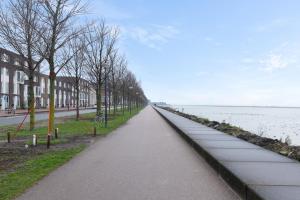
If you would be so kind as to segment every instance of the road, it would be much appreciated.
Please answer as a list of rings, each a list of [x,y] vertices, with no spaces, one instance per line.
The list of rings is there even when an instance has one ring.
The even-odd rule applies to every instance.
[[[132,119],[126,124],[104,138],[100,139],[75,158],[46,177],[20,197],[17,200],[51,200],[55,199],[64,200],[165,200],[232,200],[239,199],[236,195],[205,161],[149,106]]]
[[[24,115],[20,116],[16,116],[6,117],[0,117],[0,126],[3,125],[9,125],[18,124],[22,122],[24,118]],[[62,117],[76,115],[76,111],[64,111],[62,112],[57,112],[55,113],[55,117]],[[39,121],[48,119],[48,113],[37,113],[36,116],[36,121]],[[88,109],[84,110],[80,110],[80,112],[81,114],[95,112],[95,109]],[[29,115],[25,121],[25,122],[29,122]]]

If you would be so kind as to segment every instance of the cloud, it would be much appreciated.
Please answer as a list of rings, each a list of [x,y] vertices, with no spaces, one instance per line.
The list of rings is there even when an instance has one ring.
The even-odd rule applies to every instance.
[[[285,42],[263,54],[259,56],[256,56],[252,55],[248,57],[242,58],[240,62],[241,62],[242,66],[249,67],[249,66],[258,67],[259,70],[262,70],[268,72],[272,72],[278,70],[282,70],[291,67],[295,67],[300,64],[299,63],[299,57],[300,55],[299,44],[294,43],[292,44]]]
[[[299,65],[299,60],[298,58],[300,54],[299,48],[299,44],[292,44],[292,45],[287,42],[285,42],[280,45],[272,50],[263,58],[259,60],[259,64],[260,64],[263,70],[271,72],[275,70],[281,70],[290,67],[295,67],[298,63]]]
[[[151,25],[148,27],[139,27],[127,28],[123,29],[124,34],[137,41],[142,44],[154,49],[161,49],[162,45],[167,43],[171,40],[177,38],[175,37],[179,34],[179,30],[173,26],[169,25],[164,26],[162,25]]]
[[[288,61],[284,59],[282,55],[278,54],[276,54],[270,53],[266,58],[260,61],[260,62],[263,66],[263,69],[267,71],[271,71],[271,72],[278,69],[283,69],[287,67],[289,63]]]

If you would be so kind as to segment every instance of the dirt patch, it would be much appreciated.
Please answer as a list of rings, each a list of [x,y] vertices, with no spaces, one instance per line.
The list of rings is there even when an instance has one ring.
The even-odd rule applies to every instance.
[[[45,144],[39,144],[36,146],[28,145],[28,141],[30,141],[32,137],[19,137],[15,139],[10,143],[3,141],[0,142],[0,172],[3,171],[9,172],[10,171],[14,171],[17,167],[30,158],[49,152],[67,149],[78,146],[83,144],[88,145],[95,141],[97,139],[91,135],[86,135],[82,136],[68,136],[64,138],[65,142],[57,144],[52,144],[49,150]]]

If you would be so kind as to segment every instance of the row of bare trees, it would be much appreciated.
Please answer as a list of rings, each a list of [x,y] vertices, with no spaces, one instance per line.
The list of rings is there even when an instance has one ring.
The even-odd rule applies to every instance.
[[[28,88],[29,93],[28,100],[30,115],[30,131],[35,127],[35,116],[34,75],[41,63],[46,61],[49,74],[50,87],[49,106],[49,119],[48,134],[53,133],[54,127],[55,95],[54,93],[56,76],[61,73],[71,76],[75,87],[77,111],[77,120],[79,117],[79,107],[80,81],[83,79],[87,79],[96,91],[97,103],[97,115],[102,116],[104,112],[107,120],[107,114],[113,106],[113,113],[116,113],[117,108],[121,106],[123,113],[126,108],[130,110],[133,105],[138,106],[146,103],[146,98],[140,85],[133,74],[127,68],[127,62],[125,57],[118,50],[117,43],[119,32],[118,28],[106,24],[104,20],[97,22],[83,24],[81,18],[86,12],[86,4],[81,0],[8,0],[0,5],[0,45],[16,52],[28,61],[28,69],[27,74],[29,79]],[[104,111],[102,103],[103,95],[105,100]]]

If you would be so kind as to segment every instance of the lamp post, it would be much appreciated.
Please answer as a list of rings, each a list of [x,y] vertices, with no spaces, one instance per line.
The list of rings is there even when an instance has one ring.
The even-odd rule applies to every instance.
[[[134,89],[133,88],[132,86],[129,86],[129,92],[128,90],[129,94],[128,96],[129,98],[129,105],[130,115],[131,113],[131,103],[130,90]]]

